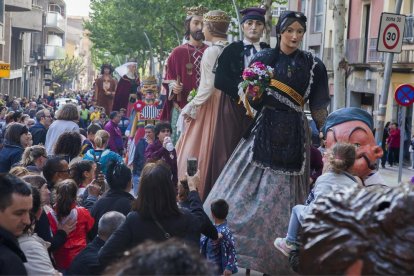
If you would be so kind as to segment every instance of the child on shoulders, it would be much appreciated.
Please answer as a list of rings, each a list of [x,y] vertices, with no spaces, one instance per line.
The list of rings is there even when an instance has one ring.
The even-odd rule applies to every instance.
[[[328,168],[325,173],[318,178],[313,189],[309,195],[305,205],[297,205],[292,208],[290,220],[286,237],[284,238],[278,237],[274,242],[274,246],[286,256],[288,256],[292,250],[297,248],[298,242],[297,235],[306,215],[308,214],[312,207],[315,200],[320,196],[339,191],[344,187],[360,186],[361,180],[357,177],[352,175],[351,169],[354,165],[356,154],[356,148],[353,144],[336,143],[331,152],[328,152]]]

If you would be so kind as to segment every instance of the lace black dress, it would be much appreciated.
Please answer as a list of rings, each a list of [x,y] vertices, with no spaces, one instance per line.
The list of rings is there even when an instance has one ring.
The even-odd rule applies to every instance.
[[[326,69],[322,62],[307,52],[297,50],[289,56],[272,48],[258,53],[252,62],[259,61],[274,68],[274,79],[264,95],[259,101],[250,103],[258,111],[254,126],[249,137],[241,141],[232,155],[205,202],[204,208],[208,211],[212,201],[221,198],[225,199],[230,205],[228,223],[235,236],[239,266],[259,271],[268,274],[290,274],[288,259],[273,248],[274,238],[286,235],[291,209],[294,205],[303,203],[309,191],[309,126],[303,110],[304,103],[308,101],[311,111],[321,110],[326,115],[326,108],[330,102]]]

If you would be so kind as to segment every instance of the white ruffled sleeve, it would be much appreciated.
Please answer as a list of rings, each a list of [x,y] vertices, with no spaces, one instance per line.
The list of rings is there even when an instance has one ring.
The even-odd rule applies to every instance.
[[[205,51],[202,58],[201,63],[201,77],[199,86],[197,90],[197,95],[182,109],[182,113],[186,114],[195,120],[197,112],[197,107],[205,103],[210,97],[214,91],[214,81],[215,75],[212,71],[217,58],[221,51],[221,48],[216,46],[209,46]]]

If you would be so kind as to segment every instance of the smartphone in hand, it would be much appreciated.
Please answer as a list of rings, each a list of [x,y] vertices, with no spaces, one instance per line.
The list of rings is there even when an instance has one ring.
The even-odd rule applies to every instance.
[[[188,176],[193,176],[197,173],[198,167],[198,162],[197,158],[193,157],[191,157],[187,159],[187,172]]]

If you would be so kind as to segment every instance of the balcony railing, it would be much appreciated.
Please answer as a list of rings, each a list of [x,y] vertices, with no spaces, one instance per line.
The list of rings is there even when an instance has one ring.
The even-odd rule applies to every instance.
[[[64,33],[66,28],[66,22],[62,15],[57,12],[49,12],[47,13],[46,22],[46,27],[50,29],[54,29],[55,31],[60,33]]]
[[[351,39],[347,40],[346,45],[346,55],[347,59],[350,64],[358,64],[377,63],[381,63],[385,61],[385,57],[383,52],[377,52],[376,47],[378,38],[372,38],[368,40],[368,47],[364,47],[365,39]],[[405,43],[403,45],[402,52],[398,54],[394,54],[394,59],[393,63],[398,64],[409,64],[414,63],[414,47]],[[366,48],[366,56],[364,52]]]
[[[44,60],[55,60],[64,59],[65,57],[65,49],[63,46],[49,45],[45,45],[45,53]]]
[[[406,43],[414,44],[414,15],[412,15],[406,17],[404,33],[403,40]]]

